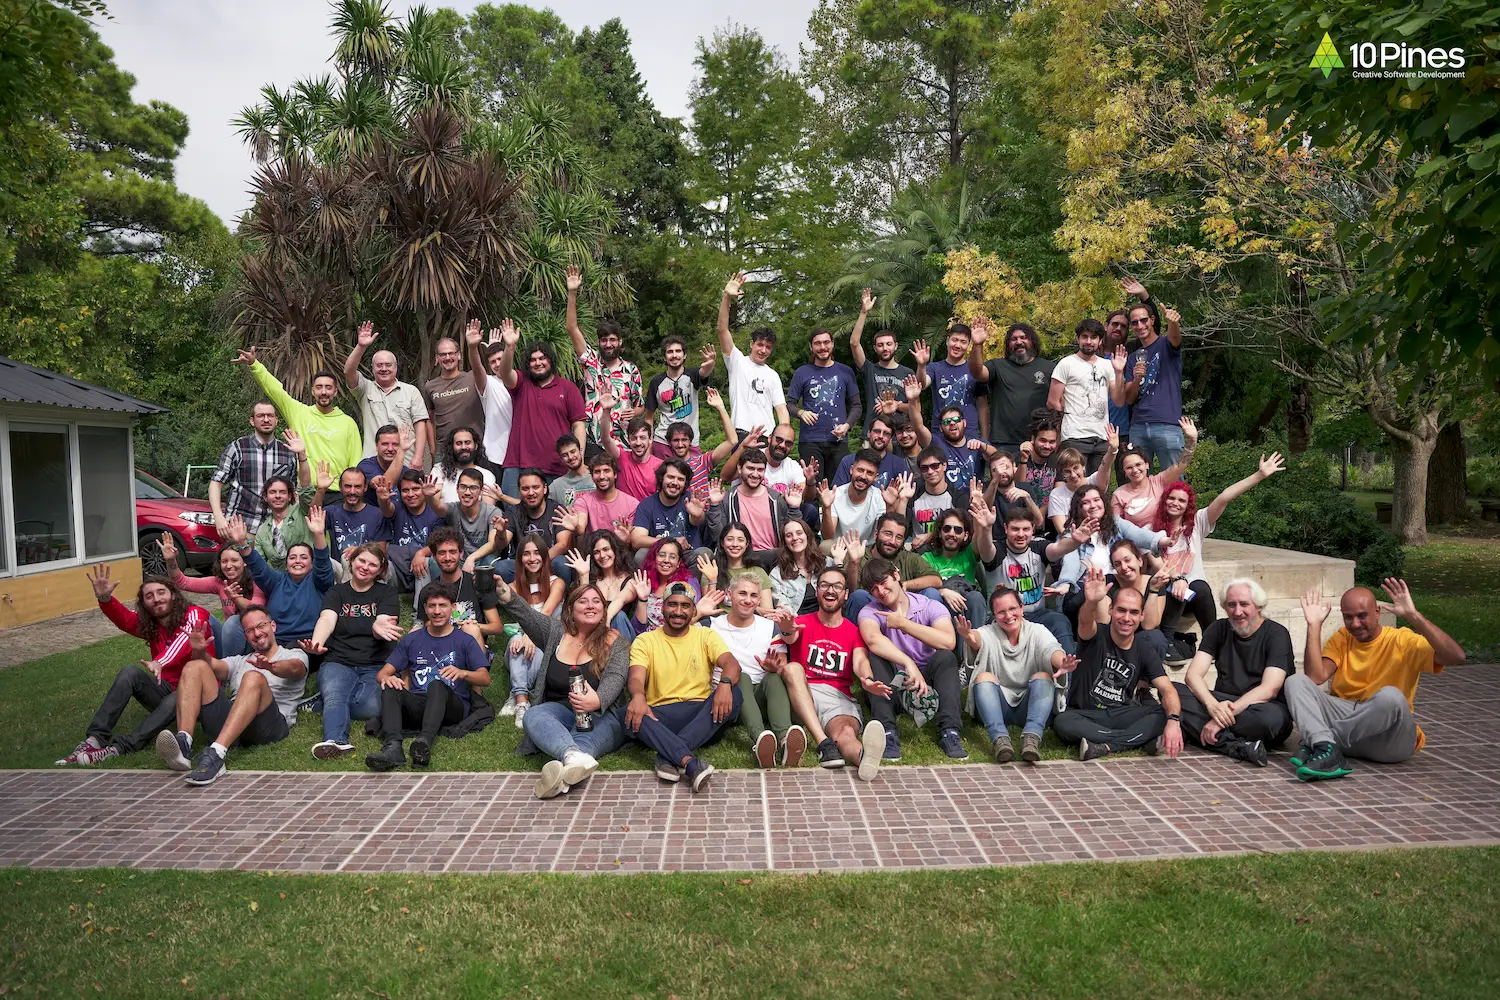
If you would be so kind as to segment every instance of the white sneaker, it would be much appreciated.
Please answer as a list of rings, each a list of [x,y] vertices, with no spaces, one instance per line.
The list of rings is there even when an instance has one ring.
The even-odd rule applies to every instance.
[[[563,780],[570,786],[576,786],[594,773],[598,767],[598,761],[590,755],[576,749],[566,751],[561,763]]]
[[[553,759],[545,764],[541,774],[536,783],[535,790],[536,797],[540,799],[549,799],[565,793],[569,790],[569,786],[563,779],[563,764]]]
[[[529,708],[529,703],[521,703],[517,702],[514,706],[514,724],[517,729],[524,729],[523,723],[524,717]]]
[[[355,748],[352,744],[328,740],[324,740],[313,745],[311,752],[315,758],[321,761],[335,759],[353,752]]]
[[[871,720],[866,724],[861,737],[862,752],[857,771],[857,776],[860,780],[871,781],[877,776],[885,745],[885,730],[882,723],[876,720]]]
[[[511,694],[500,709],[498,714],[501,716],[509,716],[515,714],[517,706],[517,701],[515,695]]]

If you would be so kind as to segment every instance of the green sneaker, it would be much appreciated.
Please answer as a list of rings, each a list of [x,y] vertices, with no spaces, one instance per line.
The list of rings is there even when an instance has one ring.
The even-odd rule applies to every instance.
[[[1335,779],[1352,773],[1352,769],[1335,744],[1328,742],[1315,745],[1311,754],[1297,769],[1298,779],[1305,781]]]
[[[1312,755],[1312,748],[1309,744],[1301,744],[1297,753],[1290,757],[1290,763],[1294,769],[1300,768],[1307,759]]]

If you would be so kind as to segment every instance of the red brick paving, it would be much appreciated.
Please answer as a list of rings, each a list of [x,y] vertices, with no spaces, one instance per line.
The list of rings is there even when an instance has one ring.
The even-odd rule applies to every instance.
[[[1292,777],[1283,752],[1264,770],[1191,750],[1179,760],[1142,758],[1020,766],[887,767],[873,783],[858,782],[849,768],[717,772],[703,795],[640,772],[601,773],[567,795],[542,803],[533,797],[534,774],[403,773],[384,775],[232,772],[212,787],[197,790],[162,772],[0,771],[0,866],[442,872],[907,869],[1126,858],[1169,858],[1220,853],[1500,842],[1500,670],[1467,666],[1424,681],[1417,701],[1429,748],[1401,766],[1356,763],[1355,775],[1335,782],[1303,784]]]

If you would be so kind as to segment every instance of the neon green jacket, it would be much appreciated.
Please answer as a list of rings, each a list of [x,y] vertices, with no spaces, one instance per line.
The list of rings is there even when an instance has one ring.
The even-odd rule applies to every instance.
[[[318,461],[326,461],[336,483],[344,469],[357,465],[363,456],[363,444],[359,428],[351,417],[339,410],[325,415],[314,406],[303,403],[288,394],[282,385],[260,361],[251,365],[251,372],[281,414],[289,428],[301,436],[306,445],[310,469],[315,476]]]

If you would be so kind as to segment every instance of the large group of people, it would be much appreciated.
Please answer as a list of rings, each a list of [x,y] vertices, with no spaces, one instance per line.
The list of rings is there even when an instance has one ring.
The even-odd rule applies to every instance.
[[[509,717],[525,733],[519,752],[547,757],[535,793],[549,799],[587,780],[604,756],[634,740],[656,752],[656,775],[702,792],[714,771],[701,750],[742,725],[758,767],[798,766],[810,749],[823,768],[852,767],[865,781],[902,756],[897,714],[929,726],[947,758],[968,758],[961,732],[965,708],[984,726],[995,762],[1038,762],[1048,727],[1084,761],[1131,749],[1176,756],[1186,743],[1257,766],[1299,731],[1293,766],[1305,781],[1349,774],[1351,758],[1400,762],[1422,747],[1411,704],[1420,674],[1464,661],[1464,650],[1416,610],[1402,581],[1386,580],[1387,604],[1362,587],[1341,595],[1343,627],[1323,641],[1328,607],[1317,593],[1302,601],[1309,632],[1299,674],[1289,630],[1265,616],[1267,593],[1256,579],[1231,579],[1216,595],[1205,576],[1203,546],[1229,503],[1283,467],[1275,453],[1202,507],[1188,481],[1198,430],[1182,408],[1181,318],[1127,279],[1128,308],[1077,324],[1073,353],[1049,360],[1027,323],[1011,323],[987,359],[988,323],[951,324],[939,352],[918,340],[906,366],[888,329],[863,338],[876,299],[866,290],[848,341],[853,365],[834,360],[834,333],[819,328],[785,389],[775,367],[776,333],[758,327],[741,351],[729,321],[745,275],[725,284],[714,344],[689,368],[689,342],[675,335],[661,342],[662,371],[644,383],[615,323],[601,320],[592,344],[577,323],[581,274],[568,270],[567,329],[583,377],[564,379],[549,343],[524,343],[510,320],[485,334],[477,321],[435,345],[439,374],[422,385],[401,381],[397,356],[377,347],[379,332],[363,323],[341,373],[316,372],[310,405],[291,396],[248,348],[238,357],[268,396],[250,409],[251,432],[226,446],[209,491],[223,546],[210,577],[182,576],[169,537],[162,551],[172,576],[145,578],[132,611],[118,600],[107,568],[89,574],[102,611],[124,631],[146,640],[150,659],[122,669],[67,764],[89,764],[154,746],[193,785],[216,781],[232,748],[285,740],[303,713],[321,713],[318,761],[355,753],[350,726],[360,720],[382,748],[364,760],[371,771],[430,766],[433,745]],[[718,412],[725,439],[712,448],[702,439],[704,406]],[[132,698],[149,712],[132,732],[116,731]],[[359,405],[359,423],[336,405],[341,385]],[[402,594],[411,597],[413,625],[400,624]],[[217,617],[186,596],[217,597]],[[727,390],[710,386],[722,356]],[[1406,627],[1381,625],[1383,610],[1405,619]],[[1185,665],[1185,681],[1172,682],[1166,664]]]

